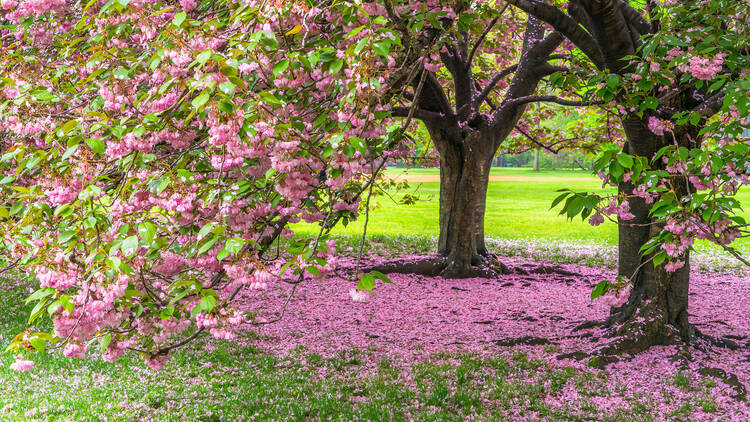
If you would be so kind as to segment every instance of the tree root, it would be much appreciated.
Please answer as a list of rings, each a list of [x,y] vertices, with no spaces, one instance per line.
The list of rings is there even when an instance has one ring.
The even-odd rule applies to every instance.
[[[736,400],[746,401],[747,397],[747,390],[744,384],[740,382],[736,374],[726,372],[726,371],[720,368],[710,367],[702,367],[697,372],[702,375],[714,377],[719,379],[731,387],[732,387],[736,394],[730,396]]]
[[[535,267],[530,265],[526,265],[516,268],[515,271],[516,273],[524,275],[539,274],[552,274],[565,276],[578,277],[582,277],[582,275],[578,273],[567,270],[558,265],[547,265],[543,264]]]
[[[525,265],[514,267],[507,266],[495,254],[488,254],[478,259],[478,264],[472,265],[460,265],[449,260],[445,255],[434,255],[419,259],[394,259],[383,263],[362,268],[363,271],[377,271],[387,274],[397,273],[402,274],[415,274],[430,277],[440,276],[446,278],[482,278],[493,279],[500,275],[521,275],[544,274],[581,277],[581,275],[556,265]]]
[[[608,325],[606,320],[588,320],[580,323],[571,329],[573,332],[583,330],[600,327]]]
[[[362,268],[364,272],[373,271],[377,271],[387,274],[399,273],[400,274],[415,274],[430,277],[435,277],[440,276],[446,278],[482,278],[493,279],[502,274],[511,274],[513,271],[491,254],[482,262],[478,265],[467,266],[459,266],[454,263],[450,263],[447,257],[440,255],[434,255],[419,259],[396,259],[380,264]]]
[[[362,268],[363,272],[377,271],[386,274],[391,274],[395,273],[402,274],[416,274],[430,277],[434,277],[439,275],[447,265],[447,261],[445,257],[441,256],[433,256],[417,260],[411,259],[396,259],[380,264]]]
[[[517,338],[498,340],[493,341],[496,345],[501,346],[531,345],[532,346],[542,345],[559,344],[549,340],[545,338],[532,336],[525,336]]]

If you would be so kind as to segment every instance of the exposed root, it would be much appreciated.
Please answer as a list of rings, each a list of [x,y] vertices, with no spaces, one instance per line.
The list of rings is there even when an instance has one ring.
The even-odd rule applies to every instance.
[[[706,343],[710,346],[728,349],[731,350],[738,350],[744,348],[730,337],[739,337],[737,336],[727,336],[723,338],[711,336],[701,332],[699,330],[695,329],[696,338]]]
[[[553,342],[548,339],[540,337],[528,336],[518,337],[520,338],[497,340],[493,341],[496,345],[501,346],[531,345],[533,346],[542,345],[559,344],[554,342]]]
[[[518,275],[549,274],[580,277],[581,275],[567,270],[559,266],[551,265],[542,265],[538,266],[526,265],[515,267],[510,267],[505,264],[494,254],[489,253],[485,255],[477,254],[472,260],[471,264],[459,262],[443,255],[434,255],[419,259],[395,259],[380,264],[362,268],[363,271],[377,271],[387,274],[391,273],[414,274],[430,277],[440,276],[444,278],[456,279],[465,278],[480,278],[495,279],[499,275],[505,275],[514,274]]]
[[[608,325],[606,320],[588,320],[583,322],[582,322],[577,325],[573,328],[572,329],[573,332],[583,330],[600,327]]]
[[[440,276],[446,278],[481,278],[494,279],[499,275],[512,273],[512,270],[500,261],[495,256],[490,254],[476,265],[462,265],[442,255],[435,255],[419,259],[396,259],[380,264],[362,268],[363,271],[377,271],[387,274],[397,273],[406,274],[415,274],[430,277]]]
[[[514,270],[515,273],[524,275],[539,274],[543,274],[558,275],[576,277],[582,277],[582,275],[578,273],[567,270],[562,267],[558,265],[546,265],[544,264],[537,266],[527,264],[516,268]]]
[[[445,268],[447,264],[446,258],[438,255],[416,260],[412,259],[396,259],[376,265],[368,267],[363,267],[362,270],[366,272],[373,271],[378,271],[387,274],[397,273],[404,274],[416,274],[431,277],[438,276]]]
[[[736,394],[731,397],[735,399],[744,401],[746,400],[747,390],[744,384],[740,382],[736,374],[729,373],[722,369],[711,367],[703,367],[698,370],[698,373],[705,376],[709,376],[717,378],[733,388]]]

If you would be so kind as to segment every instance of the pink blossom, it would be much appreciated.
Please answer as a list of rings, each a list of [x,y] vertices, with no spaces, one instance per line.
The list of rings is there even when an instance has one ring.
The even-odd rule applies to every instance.
[[[10,369],[21,372],[31,370],[34,366],[34,361],[29,360],[25,360],[20,356],[16,356],[15,362],[10,365]]]
[[[353,302],[366,303],[371,299],[372,293],[371,291],[368,291],[356,289],[350,289],[349,294]]]
[[[674,272],[683,267],[685,263],[684,261],[679,260],[677,261],[672,261],[667,263],[664,267],[667,272]]]
[[[667,131],[671,131],[673,128],[672,122],[665,121],[653,116],[649,117],[648,126],[651,132],[659,136],[663,136]]]
[[[602,214],[598,213],[596,213],[589,218],[589,223],[593,226],[597,226],[603,223],[604,222],[604,218]]]

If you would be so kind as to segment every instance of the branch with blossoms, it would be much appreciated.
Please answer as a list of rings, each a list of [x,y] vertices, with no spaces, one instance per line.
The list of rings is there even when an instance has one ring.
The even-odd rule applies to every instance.
[[[111,362],[127,351],[139,352],[154,369],[164,365],[171,351],[206,333],[219,338],[232,338],[246,315],[236,304],[236,298],[274,282],[295,284],[332,273],[336,245],[326,236],[337,222],[357,219],[362,194],[371,187],[387,159],[409,154],[400,137],[386,131],[388,112],[378,101],[372,87],[386,85],[401,69],[388,64],[392,52],[406,46],[382,23],[387,11],[374,2],[359,6],[339,2],[271,4],[255,3],[238,8],[229,1],[216,4],[185,2],[155,11],[158,5],[139,2],[93,6],[84,11],[73,5],[64,12],[73,24],[59,29],[60,10],[39,8],[33,16],[22,15],[29,9],[12,5],[0,11],[0,21],[16,24],[29,17],[31,28],[48,31],[50,37],[31,37],[24,31],[4,40],[0,69],[5,77],[0,83],[0,136],[4,150],[0,165],[0,189],[6,202],[0,205],[0,220],[9,260],[29,269],[40,285],[28,300],[35,303],[30,323],[49,315],[53,332],[17,335],[9,347],[15,353],[61,347],[66,356],[100,355]],[[319,224],[318,234],[307,238],[294,233],[292,223]],[[288,238],[286,250],[275,259],[268,256],[272,244]],[[402,63],[407,76],[420,69],[407,60]],[[412,39],[426,43],[432,38],[414,33]],[[96,18],[96,27],[85,23]]]

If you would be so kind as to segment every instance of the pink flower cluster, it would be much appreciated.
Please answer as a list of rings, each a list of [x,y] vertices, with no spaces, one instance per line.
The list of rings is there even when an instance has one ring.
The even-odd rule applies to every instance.
[[[649,117],[648,126],[651,132],[659,136],[664,136],[666,132],[671,132],[674,128],[673,123],[668,121],[657,118],[657,117],[653,116]]]
[[[618,205],[616,200],[612,199],[608,205],[602,208],[600,212],[604,214],[614,215],[618,216],[621,220],[630,220],[634,218],[634,215],[630,211],[630,205],[628,201],[623,201]]]
[[[683,72],[687,72],[697,79],[706,81],[713,80],[723,68],[725,55],[720,53],[713,58],[704,58],[697,56],[693,56],[686,65],[681,66],[680,68]]]

